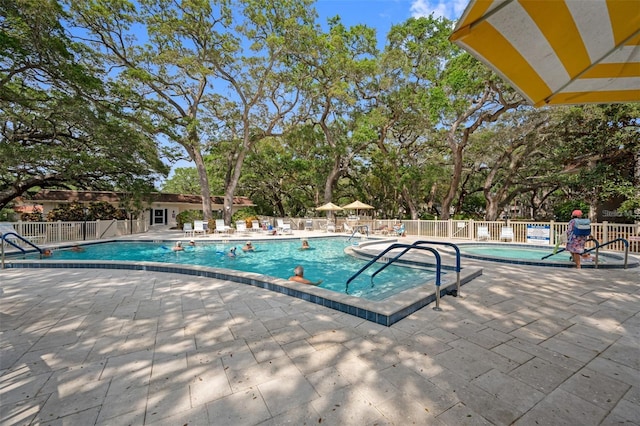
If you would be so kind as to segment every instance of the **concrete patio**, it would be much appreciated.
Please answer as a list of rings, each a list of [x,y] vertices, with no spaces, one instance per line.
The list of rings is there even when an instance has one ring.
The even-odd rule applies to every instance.
[[[197,277],[139,271],[80,269],[0,269],[0,333],[0,425],[250,425],[313,424],[334,425],[589,425],[640,424],[640,268],[625,270],[562,269],[483,263],[484,274],[462,288],[462,298],[442,297],[442,313],[427,307],[388,328],[282,294],[232,282]]]

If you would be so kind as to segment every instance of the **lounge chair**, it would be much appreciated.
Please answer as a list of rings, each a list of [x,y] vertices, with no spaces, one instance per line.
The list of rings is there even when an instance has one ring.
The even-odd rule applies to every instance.
[[[207,232],[205,228],[205,226],[204,221],[200,220],[195,220],[194,223],[193,231],[192,232],[193,236],[199,235],[200,234],[204,236]]]
[[[313,220],[306,220],[305,223],[305,230],[313,230]]]
[[[500,240],[511,241],[513,241],[514,238],[513,229],[512,227],[502,227],[500,235]]]
[[[217,233],[231,233],[232,228],[229,226],[225,225],[224,220],[222,219],[217,219],[215,220],[216,224],[216,228],[214,232]]]
[[[277,219],[277,225],[276,230],[284,234],[286,233],[290,234],[293,232],[289,223],[284,223],[284,219]]]
[[[194,231],[192,223],[188,222],[190,223],[184,223],[183,225],[183,229],[184,237],[193,237],[194,235]]]
[[[251,231],[255,233],[258,233],[262,231],[262,228],[260,227],[260,223],[254,220],[253,222],[252,220],[252,226]]]
[[[236,231],[241,234],[247,234],[246,222],[243,220],[236,222]]]
[[[489,228],[484,226],[479,226],[477,229],[477,240],[490,240],[491,238],[489,231]]]
[[[334,222],[328,222],[326,226],[326,231],[329,232],[336,232],[336,227]]]
[[[405,236],[405,226],[406,225],[402,224],[400,226],[396,228],[394,226],[394,231],[396,235],[401,237],[404,236]]]
[[[343,225],[343,229],[346,233],[351,234],[352,234],[354,230],[346,221]]]

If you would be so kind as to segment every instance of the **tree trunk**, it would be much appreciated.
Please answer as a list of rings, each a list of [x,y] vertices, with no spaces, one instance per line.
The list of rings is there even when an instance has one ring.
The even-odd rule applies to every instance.
[[[203,215],[203,219],[208,222],[212,217],[212,207],[211,196],[207,172],[202,156],[199,150],[192,150],[191,156],[196,166],[201,190]]]

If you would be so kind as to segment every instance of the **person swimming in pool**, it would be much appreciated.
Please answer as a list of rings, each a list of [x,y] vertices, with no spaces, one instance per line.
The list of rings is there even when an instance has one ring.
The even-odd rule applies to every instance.
[[[172,248],[173,251],[183,251],[184,249],[181,241],[177,241],[175,245]]]
[[[319,280],[314,282],[304,278],[304,268],[300,265],[299,265],[294,268],[294,275],[290,277],[289,276],[289,280],[294,281],[305,284],[314,285],[318,286],[317,285],[321,284],[324,280]]]
[[[301,245],[300,250],[305,250],[310,249],[310,246],[308,240],[304,239],[302,241],[302,247]]]
[[[232,247],[228,253],[227,252],[227,256],[231,258],[235,258],[236,256],[236,247]]]
[[[247,241],[243,247],[242,246],[242,250],[246,252],[251,251],[255,251],[255,247],[252,245],[251,241]]]

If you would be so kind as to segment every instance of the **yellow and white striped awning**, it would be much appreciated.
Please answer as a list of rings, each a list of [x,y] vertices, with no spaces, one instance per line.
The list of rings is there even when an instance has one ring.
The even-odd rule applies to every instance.
[[[449,39],[485,63],[511,84],[534,106],[561,104],[640,102],[640,0],[472,0]]]

